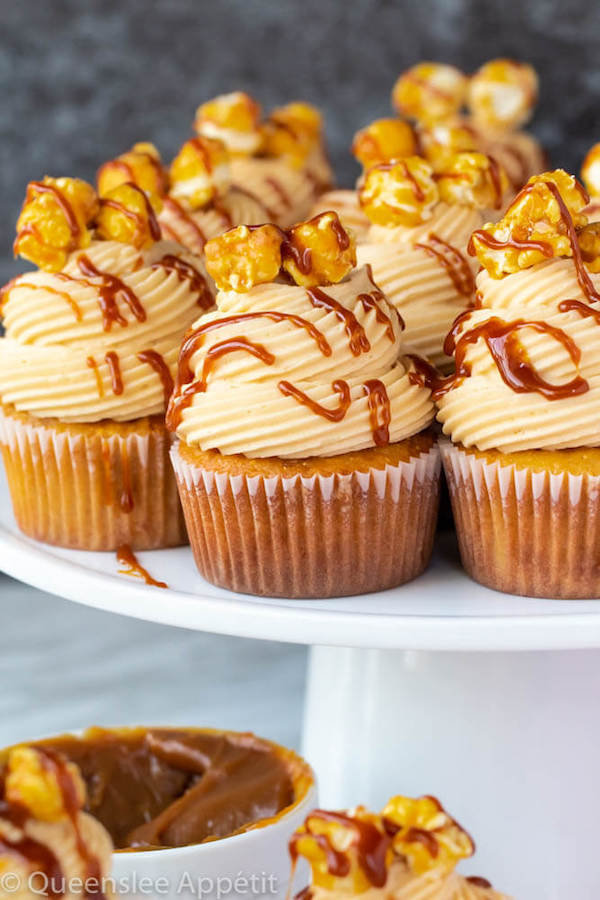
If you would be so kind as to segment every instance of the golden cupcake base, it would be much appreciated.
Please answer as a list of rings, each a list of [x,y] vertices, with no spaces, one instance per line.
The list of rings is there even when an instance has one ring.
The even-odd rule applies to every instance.
[[[183,517],[169,457],[170,438],[161,417],[149,417],[125,423],[106,421],[95,424],[64,424],[55,419],[42,420],[3,405],[0,410],[0,443],[17,526],[28,536],[53,545],[82,550],[114,550],[126,543],[135,551],[182,545],[187,542]]]
[[[439,496],[439,456],[433,435],[426,434],[394,445],[329,458],[292,461],[224,456],[214,451],[200,451],[179,441],[171,452],[193,553],[201,575],[214,584],[240,593],[297,598],[314,598],[368,593],[395,587],[416,577],[426,568],[432,551]]]
[[[588,599],[600,597],[600,450],[532,451],[508,454],[492,451],[481,452],[443,441],[440,448],[451,498],[462,563],[467,573],[484,586],[508,593],[534,597],[564,599]]]

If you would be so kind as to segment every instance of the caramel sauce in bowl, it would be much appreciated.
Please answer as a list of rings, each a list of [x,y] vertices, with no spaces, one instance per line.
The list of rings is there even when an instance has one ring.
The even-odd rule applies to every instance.
[[[89,791],[86,810],[103,822],[115,842],[112,873],[117,889],[138,900],[149,897],[220,900],[243,893],[251,900],[262,897],[285,900],[290,876],[289,838],[317,803],[315,776],[306,762],[293,751],[251,734],[212,729],[156,727],[92,728],[82,732],[34,741],[30,744],[58,751],[79,766]],[[301,870],[294,879],[294,891],[307,883],[307,871]],[[0,764],[7,752],[1,751]]]

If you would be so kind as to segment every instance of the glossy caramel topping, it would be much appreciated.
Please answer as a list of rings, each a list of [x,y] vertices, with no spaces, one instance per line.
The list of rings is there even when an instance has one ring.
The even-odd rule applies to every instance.
[[[173,389],[173,379],[169,368],[163,357],[159,352],[152,349],[148,349],[137,354],[137,358],[143,363],[148,364],[157,374],[162,384],[165,403],[165,407],[168,403]]]
[[[317,308],[323,308],[333,313],[343,324],[349,339],[350,348],[353,355],[358,356],[362,353],[370,350],[371,346],[364,329],[352,311],[340,303],[320,288],[314,287],[306,291],[312,305]]]
[[[140,563],[132,549],[128,544],[124,544],[117,549],[116,553],[118,562],[125,568],[119,570],[120,574],[128,575],[142,579],[147,585],[165,589],[169,586],[166,583],[155,579]]]
[[[421,249],[431,256],[435,258],[446,271],[451,279],[458,293],[464,296],[472,296],[475,291],[475,279],[468,261],[456,247],[444,241],[432,232],[426,242],[416,243],[415,247]]]
[[[180,282],[188,281],[190,287],[198,296],[198,305],[204,309],[208,309],[214,305],[214,300],[204,276],[197,268],[190,263],[178,257],[171,254],[165,254],[158,262],[153,264],[153,268],[159,267],[164,269],[169,272],[174,272]]]
[[[119,298],[126,304],[136,319],[141,322],[146,321],[146,313],[134,291],[117,276],[101,271],[97,268],[86,255],[82,254],[77,261],[79,269],[86,278],[100,279],[99,292],[99,301],[103,318],[103,327],[105,331],[110,331],[112,326],[115,322],[122,327],[126,327],[128,322],[119,309],[118,302]]]
[[[87,808],[109,831],[117,848],[177,847],[226,836],[275,815],[294,801],[294,789],[289,768],[270,745],[250,735],[158,728],[115,731],[92,729],[81,737],[63,736],[34,745],[59,752],[78,765],[88,788]]]

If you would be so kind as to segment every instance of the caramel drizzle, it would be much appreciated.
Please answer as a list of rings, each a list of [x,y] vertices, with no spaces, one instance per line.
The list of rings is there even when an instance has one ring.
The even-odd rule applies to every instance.
[[[114,321],[123,328],[129,324],[119,310],[117,301],[119,297],[123,299],[136,319],[141,322],[147,320],[146,312],[139,299],[131,288],[119,278],[109,273],[103,272],[96,268],[86,255],[82,254],[77,261],[78,266],[83,275],[89,278],[98,278],[102,280],[99,289],[99,301],[103,319],[103,327],[104,331],[110,331]]]
[[[48,293],[58,296],[65,300],[71,309],[77,322],[82,320],[82,312],[79,306],[73,298],[68,292],[59,290],[50,286],[46,285],[35,284],[30,282],[20,282],[10,283],[0,292],[0,305],[7,299],[11,291],[15,288],[20,287],[35,290],[43,290]]]
[[[117,211],[134,223],[135,229],[135,237],[139,238],[144,236],[146,223],[147,222],[151,237],[155,241],[160,240],[161,232],[156,216],[147,196],[143,190],[133,182],[126,182],[127,186],[135,190],[139,194],[143,201],[146,214],[146,219],[139,213],[127,207],[123,203],[111,198],[100,198],[100,205]]]
[[[583,318],[593,318],[600,325],[600,309],[589,306],[585,303],[576,299],[567,299],[560,302],[558,306],[559,311],[562,312],[575,311]]]
[[[110,351],[105,354],[105,361],[109,370],[113,394],[117,395],[117,396],[122,394],[124,389],[118,354],[114,351]]]
[[[444,241],[432,232],[425,243],[416,243],[414,248],[421,249],[441,264],[451,279],[458,293],[464,296],[472,296],[475,291],[475,280],[470,266],[467,260],[457,248]]]
[[[447,379],[443,378],[437,369],[433,365],[423,358],[415,354],[407,354],[408,358],[412,361],[415,371],[409,371],[408,376],[409,382],[414,385],[427,388],[433,393],[439,392],[445,386]]]
[[[377,323],[386,326],[385,334],[392,343],[395,339],[393,327],[391,320],[383,311],[378,303],[385,300],[385,296],[377,287],[372,293],[360,293],[357,299],[362,305],[365,312],[374,311]],[[402,331],[404,324],[400,318],[401,326]]]
[[[104,389],[102,377],[99,371],[97,362],[93,356],[88,356],[86,360],[86,365],[92,370],[96,380],[98,395],[101,400],[104,396]]]
[[[129,455],[126,444],[123,444],[121,448],[121,492],[119,498],[119,505],[122,512],[126,514],[131,513],[134,507],[134,502],[131,479],[131,471]]]
[[[194,248],[200,252],[204,249],[207,239],[203,231],[190,214],[184,208],[180,203],[171,196],[164,197],[164,205],[165,209],[172,213],[176,219],[181,224],[188,227],[193,233],[196,240]],[[162,229],[177,240],[182,240],[176,231],[162,221]]]
[[[489,165],[490,175],[494,189],[495,196],[494,209],[501,209],[503,197],[501,172],[500,165],[494,157],[489,156]]]
[[[581,352],[570,336],[560,329],[545,322],[518,320],[506,323],[494,317],[467,331],[456,340],[456,334],[462,324],[458,319],[444,344],[444,351],[449,355],[454,351],[457,372],[445,382],[436,393],[445,392],[460,380],[470,375],[470,366],[464,361],[468,347],[483,337],[503,381],[516,393],[540,393],[550,401],[585,393],[589,390],[589,383],[579,375],[563,385],[554,385],[544,380],[534,368],[523,345],[517,340],[520,329],[529,328],[552,337],[563,346],[576,367],[581,359]]]
[[[371,886],[382,888],[387,882],[387,856],[391,843],[390,835],[379,830],[374,824],[354,818],[345,813],[318,809],[310,813],[305,823],[306,831],[325,852],[328,872],[335,877],[346,877],[350,872],[350,856],[348,851],[342,851],[335,848],[326,834],[313,833],[312,821],[330,822],[341,826],[351,831],[353,835],[352,847],[356,850],[358,863]],[[291,839],[289,845],[290,856],[295,863],[298,857],[298,844],[306,833],[297,833]]]
[[[377,379],[371,379],[364,383],[363,388],[367,396],[370,419],[370,424],[374,442],[376,446],[384,446],[388,445],[390,440],[389,431],[389,427],[391,420],[391,411],[389,397],[385,386],[383,382]]]
[[[119,574],[130,575],[128,576],[139,577],[148,585],[165,589],[169,586],[164,582],[154,579],[144,567],[139,562],[129,545],[125,544],[117,549],[116,553],[118,562],[125,568],[119,570]]]
[[[264,178],[265,184],[269,185],[278,197],[283,207],[287,209],[292,209],[292,201],[286,190],[284,189],[279,180],[271,176]]]
[[[114,159],[106,162],[97,170],[96,179],[98,183],[101,179],[103,174],[106,169],[111,170],[120,170],[125,176],[127,182],[135,183],[135,174],[132,167],[124,160],[119,158]]]
[[[169,367],[160,353],[152,349],[148,349],[137,354],[137,357],[140,362],[147,364],[156,372],[161,382],[162,386],[165,405],[167,405],[173,390],[173,381]]]
[[[333,422],[339,422],[343,420],[347,413],[351,403],[350,385],[342,379],[333,381],[332,386],[333,390],[339,395],[339,405],[333,408],[329,408],[322,405],[310,397],[300,389],[286,380],[283,380],[278,383],[278,387],[281,393],[285,396],[290,396],[300,404],[310,409],[313,413]]]
[[[492,889],[492,884],[488,880],[482,877],[478,876],[467,876],[466,880],[469,884],[486,889]]]
[[[370,350],[371,346],[363,327],[358,321],[355,314],[318,287],[308,288],[306,292],[313,307],[322,308],[335,314],[339,321],[343,323],[349,339],[350,350],[354,356],[358,356],[362,353]]]
[[[198,294],[197,304],[204,309],[210,309],[214,304],[214,299],[210,291],[206,280],[200,271],[191,264],[176,256],[171,254],[166,254],[157,262],[152,265],[151,268],[162,268],[169,272],[174,272],[180,282],[189,281],[190,290]]]

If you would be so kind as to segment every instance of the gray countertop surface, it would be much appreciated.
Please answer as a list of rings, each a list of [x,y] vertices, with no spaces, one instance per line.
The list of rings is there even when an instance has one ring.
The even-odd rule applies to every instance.
[[[2,612],[0,667],[0,745],[95,724],[187,724],[250,730],[294,748],[299,748],[306,661],[306,647],[211,635],[148,623],[83,607],[39,591],[0,575],[0,601]]]

